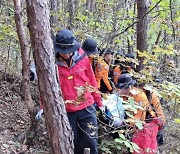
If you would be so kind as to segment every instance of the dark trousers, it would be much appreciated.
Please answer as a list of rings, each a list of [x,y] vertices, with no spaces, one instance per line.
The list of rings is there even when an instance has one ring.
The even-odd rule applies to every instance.
[[[97,146],[98,142],[97,143],[98,135],[98,129],[96,113],[94,105],[92,105],[82,110],[75,112],[69,112],[67,113],[69,121],[71,125],[72,129],[74,133],[74,138],[75,154],[83,154],[84,147],[85,148],[90,148],[90,153],[93,154],[98,154]]]
[[[159,132],[158,130],[157,138],[157,142],[159,146],[164,144],[164,137],[163,139],[164,135],[164,126]]]

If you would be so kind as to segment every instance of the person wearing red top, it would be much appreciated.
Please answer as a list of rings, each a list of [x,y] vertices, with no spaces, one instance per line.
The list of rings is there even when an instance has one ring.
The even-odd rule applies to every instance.
[[[97,131],[98,129],[96,113],[94,105],[95,101],[98,107],[102,107],[102,103],[100,94],[93,92],[88,91],[88,90],[84,92],[85,101],[79,102],[77,104],[71,102],[76,102],[78,97],[78,93],[76,87],[88,85],[98,88],[97,87],[96,81],[91,65],[87,56],[83,56],[84,52],[80,47],[80,45],[75,39],[71,30],[63,29],[58,32],[55,39],[54,43],[54,47],[56,54],[56,60],[58,67],[58,73],[60,81],[60,85],[63,97],[66,102],[68,101],[72,103],[66,103],[66,107],[68,118],[72,128],[74,135],[75,154],[83,154],[83,148],[90,148],[90,154],[98,154],[97,146],[98,142],[97,141],[98,136]]]

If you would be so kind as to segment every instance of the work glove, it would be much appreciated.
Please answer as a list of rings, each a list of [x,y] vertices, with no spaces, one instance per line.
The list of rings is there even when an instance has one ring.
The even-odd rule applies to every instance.
[[[43,113],[43,109],[40,109],[37,113],[35,117],[35,120],[38,121],[42,118]]]

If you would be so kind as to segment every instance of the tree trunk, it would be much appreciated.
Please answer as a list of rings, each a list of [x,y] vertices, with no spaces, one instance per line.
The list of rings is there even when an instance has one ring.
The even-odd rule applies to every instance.
[[[157,38],[155,42],[155,45],[158,45],[161,35],[162,31],[160,30],[158,34]]]
[[[91,2],[91,0],[87,0],[86,3],[86,9],[89,10],[90,10]]]
[[[95,9],[96,0],[87,0],[86,3],[86,9],[92,12],[96,10]]]
[[[3,0],[0,0],[0,8],[1,8]]]
[[[68,10],[69,14],[68,25],[68,29],[72,30],[74,26],[73,24],[74,18],[74,13],[75,15],[74,10],[74,0],[68,0]]]
[[[59,0],[51,0],[50,4],[52,13],[54,14],[58,12],[57,11],[59,10]],[[51,15],[50,18],[50,23],[52,28],[56,27],[54,26],[57,25],[57,15]]]
[[[56,0],[51,0],[50,5],[51,3],[51,10],[54,14],[56,11],[57,5]],[[53,15],[50,16],[50,21],[51,27],[55,27],[54,26],[56,22],[56,17]]]
[[[128,37],[127,39],[128,49],[128,53],[131,54],[133,53],[133,47],[130,43],[130,41]]]
[[[74,0],[74,10],[75,16],[77,14],[80,2],[78,0]]]
[[[27,105],[29,114],[30,114],[31,122],[30,127],[30,131],[32,131],[31,135],[32,133],[33,135],[37,127],[37,123],[35,120],[36,109],[33,102],[30,92],[29,85],[30,82],[29,77],[29,68],[30,60],[28,48],[27,41],[25,36],[24,27],[21,14],[22,9],[21,8],[20,0],[14,0],[15,16],[15,20],[17,32],[20,44],[21,51],[22,67],[22,72],[23,76],[22,83],[22,94],[23,98]],[[32,136],[28,136],[27,144],[33,141],[34,135]]]
[[[172,33],[173,37],[174,41],[173,39],[174,43],[174,49],[178,51],[177,48],[178,50],[178,44],[180,44],[175,42],[177,42],[176,39],[177,41],[176,36],[176,31],[174,19],[173,7],[172,9],[173,4],[172,0],[170,0],[169,8],[170,10],[170,15],[171,23],[173,34]],[[179,62],[177,53],[176,55],[175,53],[174,60],[176,64],[177,69],[178,68]],[[178,30],[178,27],[177,28]]]
[[[73,150],[73,139],[72,130],[69,123],[64,103],[61,94],[57,80],[55,61],[53,54],[53,46],[50,31],[49,13],[48,0],[38,1],[26,0],[27,4],[27,12],[29,24],[30,35],[33,52],[33,56],[35,60],[35,64],[37,69],[38,83],[43,104],[43,106],[48,133],[52,145],[53,153],[56,154],[70,154],[74,153]]]
[[[137,50],[140,50],[138,51],[143,52],[147,50],[147,24],[148,26],[147,16],[143,16],[147,13],[147,7],[146,0],[137,0],[137,16],[138,20],[137,25]],[[138,71],[140,71],[143,67],[143,58],[138,55],[137,55],[140,62],[139,61]]]
[[[91,0],[91,4],[90,11],[93,12],[95,11],[95,8],[96,0]]]

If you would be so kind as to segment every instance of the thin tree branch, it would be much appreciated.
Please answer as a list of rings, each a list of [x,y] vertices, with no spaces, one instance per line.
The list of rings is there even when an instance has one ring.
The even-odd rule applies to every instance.
[[[162,31],[160,30],[158,34],[157,38],[155,42],[155,46],[156,45],[160,42],[159,41]]]
[[[136,23],[140,21],[146,16],[153,10],[155,9],[162,0],[159,0],[153,7],[142,16],[142,18],[136,21],[127,27],[122,31],[121,32],[116,34],[112,36],[111,37],[112,40],[113,38],[118,36],[124,33],[130,28],[136,24]]]

